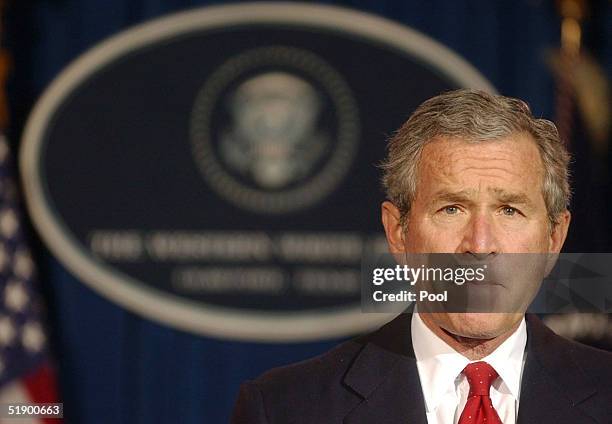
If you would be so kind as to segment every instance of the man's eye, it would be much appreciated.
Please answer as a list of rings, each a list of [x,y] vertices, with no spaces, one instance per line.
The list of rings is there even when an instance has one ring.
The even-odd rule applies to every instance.
[[[454,215],[458,213],[459,211],[458,207],[454,206],[447,206],[443,208],[443,210],[444,212],[449,215]]]
[[[518,212],[517,209],[514,208],[509,206],[506,206],[502,208],[502,213],[507,216],[513,216]]]

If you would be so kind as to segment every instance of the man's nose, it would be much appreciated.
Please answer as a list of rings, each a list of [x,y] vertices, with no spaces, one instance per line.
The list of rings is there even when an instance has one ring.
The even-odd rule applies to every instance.
[[[468,223],[465,227],[458,253],[469,253],[483,258],[489,255],[494,255],[499,253],[499,246],[494,224],[489,216],[483,213],[473,215]]]

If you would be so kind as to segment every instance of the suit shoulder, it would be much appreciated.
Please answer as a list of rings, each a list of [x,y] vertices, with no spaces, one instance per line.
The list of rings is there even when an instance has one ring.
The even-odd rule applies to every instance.
[[[320,389],[322,384],[329,384],[333,382],[339,383],[340,381],[363,346],[355,341],[351,340],[341,344],[322,354],[312,358],[299,362],[271,369],[260,376],[253,382],[263,390],[275,392],[280,391],[285,391],[291,388],[299,387],[303,390],[308,388],[310,384]]]
[[[549,330],[551,335],[546,341],[551,349],[555,351],[553,354],[558,357],[569,357],[571,361],[577,367],[592,380],[600,382],[599,386],[605,387],[605,392],[611,392],[608,381],[612,380],[612,352],[605,351],[573,340],[568,339]]]
[[[245,391],[256,393],[267,418],[265,421],[243,421],[247,422],[296,423],[331,422],[340,422],[345,415],[360,402],[360,398],[349,390],[342,389],[344,376],[359,353],[363,346],[354,341],[348,341],[317,357],[293,364],[269,370],[256,379],[243,385]]]
[[[611,379],[612,379],[612,352],[606,351],[577,342],[572,340],[564,339],[569,345],[570,352],[575,361],[586,371],[599,376],[604,375]]]

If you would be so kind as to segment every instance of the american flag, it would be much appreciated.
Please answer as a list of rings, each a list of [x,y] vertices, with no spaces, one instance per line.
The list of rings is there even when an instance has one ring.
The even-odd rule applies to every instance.
[[[43,314],[41,299],[37,291],[37,281],[35,265],[25,239],[23,226],[20,221],[19,197],[13,171],[9,146],[5,138],[0,135],[0,404],[27,403],[44,403],[57,402],[55,378],[50,365],[47,344],[47,339],[42,320]],[[58,420],[40,419],[36,420],[20,419],[20,424],[53,422],[58,424]]]

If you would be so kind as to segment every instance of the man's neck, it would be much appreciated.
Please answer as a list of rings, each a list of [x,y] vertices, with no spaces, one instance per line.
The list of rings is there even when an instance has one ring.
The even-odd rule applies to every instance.
[[[489,355],[494,351],[517,330],[521,322],[520,320],[505,332],[495,337],[487,339],[481,339],[465,337],[452,334],[434,323],[429,313],[418,313],[424,324],[437,336],[453,349],[467,358],[472,361],[479,360]]]

